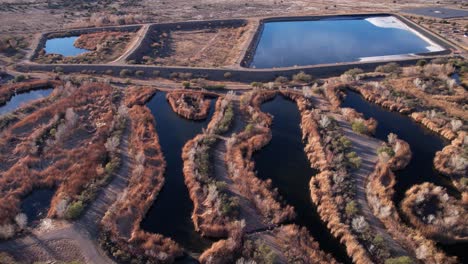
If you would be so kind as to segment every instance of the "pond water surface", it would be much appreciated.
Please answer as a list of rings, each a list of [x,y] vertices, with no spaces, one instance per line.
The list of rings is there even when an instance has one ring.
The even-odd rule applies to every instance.
[[[67,37],[48,39],[46,42],[45,46],[45,50],[47,54],[59,54],[65,56],[76,56],[84,53],[89,51],[89,50],[78,48],[74,46],[74,43],[78,36],[74,36],[72,37]]]
[[[382,56],[388,56],[403,55],[443,50],[444,49],[424,37],[393,16],[378,16],[374,17],[334,17],[317,20],[299,21],[289,21],[267,22],[263,25],[263,29],[249,68],[265,68],[298,66],[330,63],[351,62],[363,60],[373,60]]]
[[[378,122],[375,137],[387,142],[387,135],[394,132],[400,138],[409,143],[412,153],[412,158],[408,166],[402,170],[395,172],[396,180],[394,202],[398,207],[404,196],[405,192],[414,185],[429,182],[447,188],[448,192],[459,199],[460,195],[454,188],[449,179],[443,176],[434,169],[433,162],[436,152],[440,150],[448,143],[444,139],[415,122],[407,116],[394,112],[389,111],[375,104],[370,103],[363,98],[356,92],[348,91],[345,99],[342,104],[342,107],[351,107],[364,114],[366,118],[374,117]],[[465,253],[468,243],[461,243],[453,245],[440,245],[445,251],[451,255],[456,255],[461,261],[461,263],[468,263],[468,255]]]
[[[331,236],[325,224],[321,221],[316,209],[311,200],[309,185],[310,179],[318,172],[311,168],[310,164],[304,151],[304,145],[302,141],[302,133],[299,126],[301,120],[299,111],[295,103],[281,96],[277,96],[274,100],[265,103],[261,106],[261,110],[274,116],[272,128],[272,139],[269,144],[254,154],[254,159],[258,177],[265,180],[271,179],[274,187],[278,188],[279,192],[287,204],[294,206],[297,216],[294,222],[299,225],[307,227],[310,233],[319,244],[322,249],[328,253],[332,254],[337,260],[343,263],[351,263],[351,259],[348,258],[344,247],[338,240]]]
[[[156,129],[158,134],[159,140],[167,165],[165,173],[165,182],[161,191],[141,224],[142,228],[147,231],[161,234],[172,239],[181,245],[190,252],[200,253],[211,245],[212,241],[202,237],[195,231],[191,216],[193,209],[193,203],[189,196],[188,190],[184,182],[182,154],[182,149],[184,145],[202,131],[202,128],[206,127],[213,114],[215,100],[212,100],[209,114],[206,120],[202,121],[193,121],[185,119],[176,114],[171,108],[166,99],[166,93],[158,92],[147,104],[153,115],[156,121]]]
[[[7,114],[12,112],[21,107],[22,105],[34,100],[46,97],[50,95],[53,90],[53,88],[49,88],[47,89],[35,90],[22,93],[14,95],[5,105],[1,106],[0,107],[0,115]]]

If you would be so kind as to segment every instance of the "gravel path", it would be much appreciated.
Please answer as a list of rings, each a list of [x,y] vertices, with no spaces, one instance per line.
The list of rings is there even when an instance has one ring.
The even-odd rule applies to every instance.
[[[338,123],[344,135],[352,142],[351,151],[355,151],[362,161],[360,168],[351,172],[355,181],[356,187],[356,199],[363,215],[374,231],[382,236],[386,242],[386,243],[396,255],[410,255],[398,242],[394,240],[392,236],[388,233],[383,224],[372,212],[367,201],[366,188],[368,181],[368,177],[373,173],[378,161],[377,150],[382,142],[375,138],[359,134],[353,131],[349,123],[340,118],[337,118]]]

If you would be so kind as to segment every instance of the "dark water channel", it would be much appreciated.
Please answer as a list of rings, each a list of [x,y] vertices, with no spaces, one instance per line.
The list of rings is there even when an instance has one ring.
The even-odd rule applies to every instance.
[[[51,200],[55,192],[55,189],[38,189],[33,191],[22,200],[21,205],[21,212],[27,215],[28,221],[29,226],[36,226],[40,220],[44,218],[47,214],[48,210],[50,206]]]
[[[414,185],[429,182],[447,188],[448,192],[459,199],[460,195],[454,188],[449,179],[445,177],[436,171],[433,165],[433,161],[436,152],[442,149],[448,142],[436,134],[430,131],[414,121],[407,116],[394,112],[389,111],[375,104],[370,103],[363,98],[356,92],[349,91],[341,106],[353,108],[362,113],[367,118],[374,117],[378,122],[375,137],[387,142],[388,133],[395,133],[400,138],[409,143],[412,153],[412,157],[411,161],[407,167],[400,171],[395,172],[397,182],[395,186],[395,195],[393,199],[396,205],[399,205],[403,198],[406,191]],[[468,256],[466,252],[468,246],[468,242],[454,245],[440,245],[441,248],[451,255],[455,255],[459,257],[462,263],[468,263]]]
[[[7,114],[12,112],[21,107],[22,105],[34,100],[46,97],[50,95],[50,94],[53,90],[53,88],[49,88],[47,89],[35,90],[22,93],[14,95],[5,105],[0,106],[0,115]]]
[[[344,246],[328,232],[326,225],[321,221],[316,208],[313,204],[310,197],[309,183],[311,178],[318,172],[312,169],[304,151],[304,145],[302,141],[302,133],[299,126],[301,118],[297,107],[295,103],[286,99],[281,96],[277,96],[274,100],[264,103],[261,108],[263,112],[272,114],[274,117],[272,128],[272,140],[268,145],[257,152],[254,156],[258,178],[267,179],[271,179],[274,186],[278,188],[279,192],[288,204],[294,206],[297,216],[295,222],[298,225],[307,227],[310,233],[319,244],[321,248],[328,253],[330,253],[339,261],[345,263],[351,263],[351,260],[347,256]]]
[[[165,173],[165,183],[160,193],[141,224],[142,228],[147,231],[161,234],[172,239],[181,245],[190,252],[199,253],[210,246],[212,241],[202,237],[195,231],[191,216],[193,209],[193,203],[189,196],[188,190],[184,182],[182,154],[182,149],[186,142],[193,138],[202,131],[202,128],[206,127],[213,114],[215,100],[212,100],[209,115],[207,119],[203,121],[193,121],[182,118],[174,112],[166,100],[166,93],[158,92],[147,104],[153,115],[156,121],[156,128],[161,146],[167,165]]]

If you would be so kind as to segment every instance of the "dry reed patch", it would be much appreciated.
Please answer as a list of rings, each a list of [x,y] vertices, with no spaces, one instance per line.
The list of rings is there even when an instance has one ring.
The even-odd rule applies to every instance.
[[[450,243],[462,241],[468,241],[468,227],[466,221],[468,216],[465,206],[459,201],[448,195],[445,189],[439,186],[436,186],[430,183],[422,183],[424,184],[414,186],[408,190],[402,203],[402,210],[411,223],[413,225],[426,236],[441,242]]]
[[[187,119],[198,120],[203,119],[207,117],[210,106],[210,99],[207,99],[204,95],[200,93],[184,92],[176,92],[167,93],[166,97],[170,105],[174,112],[183,117]]]
[[[134,258],[161,263],[172,263],[176,257],[182,256],[182,250],[180,246],[170,239],[158,234],[153,234],[142,230],[139,225],[159,193],[164,183],[164,174],[166,163],[163,156],[156,131],[154,118],[147,107],[135,104],[129,111],[130,124],[129,155],[134,162],[130,172],[130,178],[127,187],[106,213],[101,222],[103,233],[101,237],[101,245],[116,258],[122,262]]]
[[[21,198],[34,189],[56,186],[57,191],[52,201],[48,216],[67,217],[73,217],[68,214],[70,208],[80,202],[81,207],[93,198],[96,190],[104,183],[110,172],[110,164],[114,165],[111,152],[106,147],[107,139],[112,136],[118,125],[115,119],[117,115],[117,108],[111,100],[113,94],[115,90],[107,85],[93,83],[77,87],[68,86],[62,91],[64,95],[49,105],[35,111],[5,130],[0,145],[1,159],[8,162],[2,163],[0,174],[1,210],[0,223],[4,224],[11,223],[13,217],[19,213],[19,205]],[[74,147],[64,148],[78,131],[85,131],[88,135]]]

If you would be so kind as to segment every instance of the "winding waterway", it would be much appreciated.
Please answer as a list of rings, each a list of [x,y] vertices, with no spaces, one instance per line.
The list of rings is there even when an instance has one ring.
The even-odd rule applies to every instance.
[[[451,195],[461,198],[459,194],[448,179],[436,171],[433,165],[433,161],[436,152],[440,150],[448,143],[438,135],[430,131],[414,121],[410,117],[394,112],[389,111],[375,104],[368,102],[357,93],[352,91],[349,91],[341,106],[353,108],[362,113],[367,118],[374,117],[378,122],[375,137],[383,141],[387,141],[387,135],[394,132],[400,138],[409,143],[412,153],[412,158],[408,166],[402,170],[395,172],[396,177],[395,194],[393,200],[398,206],[404,197],[406,191],[414,185],[429,182],[446,188]],[[453,245],[440,245],[441,248],[451,255],[456,255],[460,259],[462,263],[468,263],[468,257],[466,253],[467,242]]]
[[[265,103],[261,106],[261,110],[274,116],[272,128],[272,139],[270,143],[255,154],[254,159],[258,177],[262,179],[271,179],[273,183],[274,187],[278,188],[279,192],[288,204],[294,206],[297,216],[295,222],[298,225],[307,227],[310,233],[319,244],[324,251],[331,254],[339,261],[345,263],[351,263],[351,259],[347,256],[344,246],[330,234],[325,224],[321,221],[316,209],[311,200],[309,186],[310,178],[318,172],[311,168],[310,164],[304,151],[304,144],[302,141],[302,133],[299,126],[301,119],[299,111],[295,103],[281,96],[277,96],[274,100]]]
[[[158,92],[147,104],[153,115],[156,121],[156,127],[160,143],[167,165],[165,173],[165,182],[161,191],[141,224],[142,229],[151,232],[158,233],[171,238],[181,245],[187,250],[193,253],[199,253],[210,246],[212,241],[202,237],[195,231],[191,216],[193,209],[193,203],[189,196],[188,190],[184,182],[182,152],[183,146],[190,140],[202,131],[202,128],[206,127],[213,114],[215,100],[212,100],[209,115],[204,121],[194,121],[185,119],[176,114],[171,108],[166,99],[166,93],[162,92]]]

